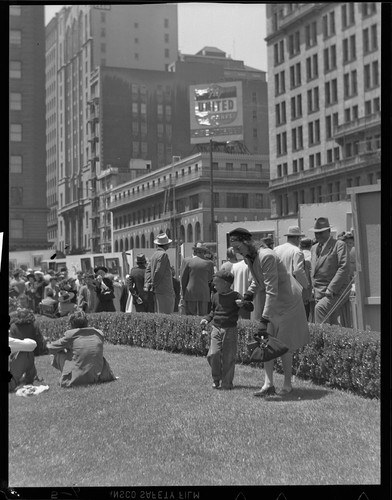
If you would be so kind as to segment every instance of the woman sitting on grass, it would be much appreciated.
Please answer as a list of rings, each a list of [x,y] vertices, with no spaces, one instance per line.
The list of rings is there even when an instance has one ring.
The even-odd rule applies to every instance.
[[[103,344],[104,340],[103,333],[99,330],[92,327],[88,327],[88,320],[86,315],[82,310],[78,310],[69,317],[71,329],[66,331],[64,337],[54,342],[48,344],[49,353],[54,355],[52,362],[52,366],[61,371],[60,382],[60,387],[67,387],[113,381],[115,377],[103,355]]]

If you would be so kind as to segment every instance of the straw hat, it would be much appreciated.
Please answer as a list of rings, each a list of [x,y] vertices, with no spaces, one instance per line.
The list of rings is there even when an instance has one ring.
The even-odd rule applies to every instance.
[[[75,295],[74,293],[65,291],[60,291],[58,297],[59,302],[65,302],[71,300]]]
[[[284,236],[304,236],[304,235],[301,231],[299,227],[300,226],[289,226],[288,231]]]
[[[168,238],[167,234],[163,233],[160,233],[154,241],[155,244],[159,246],[162,246],[170,244],[172,241],[172,240]]]

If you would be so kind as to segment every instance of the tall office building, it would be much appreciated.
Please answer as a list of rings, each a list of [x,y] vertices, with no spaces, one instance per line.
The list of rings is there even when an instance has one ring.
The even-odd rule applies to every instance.
[[[10,132],[9,143],[9,184],[10,188],[9,199],[9,251],[48,248],[46,221],[47,217],[46,198],[45,143],[45,40],[44,7],[37,5],[14,5],[9,7],[10,21],[9,70],[9,128]]]
[[[100,169],[100,162],[102,150],[99,140],[100,123],[98,118],[99,102],[95,88],[98,68],[108,66],[166,71],[177,53],[178,45],[177,22],[177,8],[175,4],[148,5],[75,5],[63,8],[48,25],[46,31],[46,114],[47,140],[47,169],[48,181],[47,198],[49,210],[48,233],[50,241],[58,246],[59,250],[64,251],[66,242],[73,250],[92,248],[90,227],[92,223],[90,219],[96,201],[90,198],[92,183]]]
[[[380,85],[381,49],[381,3],[313,3],[267,4],[268,92],[270,135],[270,173],[271,217],[291,217],[297,214],[299,204],[335,201],[347,198],[346,188],[356,186],[376,183],[381,175],[380,151],[381,147]]]

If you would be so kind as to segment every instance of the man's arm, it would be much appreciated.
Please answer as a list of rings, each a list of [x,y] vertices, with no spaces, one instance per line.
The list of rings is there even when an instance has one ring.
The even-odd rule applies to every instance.
[[[339,292],[343,285],[345,285],[349,280],[350,265],[349,262],[349,255],[347,245],[343,241],[337,240],[335,247],[336,254],[337,258],[337,263],[338,267],[335,275],[328,286],[328,290],[334,294]]]
[[[9,338],[9,346],[11,350],[11,353],[20,352],[18,351],[26,352],[30,352],[34,351],[37,346],[37,344],[35,340],[29,338],[23,339],[23,340],[10,337]]]
[[[309,285],[305,270],[305,261],[304,256],[302,251],[296,251],[293,258],[293,274],[296,280],[300,283],[303,288],[303,289],[307,289]]]

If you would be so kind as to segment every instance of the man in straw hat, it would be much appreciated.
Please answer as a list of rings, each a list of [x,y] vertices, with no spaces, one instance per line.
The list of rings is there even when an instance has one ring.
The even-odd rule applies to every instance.
[[[304,255],[299,246],[301,237],[304,236],[298,226],[289,226],[287,233],[283,235],[287,237],[287,242],[283,244],[279,245],[274,248],[275,253],[277,254],[286,268],[289,274],[293,276],[302,287],[301,291],[308,288],[309,284],[305,271]]]
[[[193,248],[193,256],[183,260],[180,272],[181,280],[181,297],[185,303],[185,311],[186,315],[193,315],[204,316],[209,314],[208,307],[211,297],[210,284],[213,280],[214,268],[213,261],[204,259],[208,248],[204,246],[202,242],[198,242]]]
[[[172,242],[165,233],[160,233],[154,241],[157,248],[150,260],[146,268],[145,274],[144,291],[154,293],[154,304],[155,312],[159,313],[172,314],[174,310],[175,295],[173,286],[171,264],[169,258],[166,252]]]
[[[311,249],[311,275],[315,298],[315,310],[314,319],[315,323],[327,322],[331,324],[338,324],[339,309],[348,298],[343,300],[344,295],[349,282],[349,256],[347,247],[345,243],[332,237],[331,232],[331,228],[328,218],[320,217],[315,220],[314,227],[309,229],[315,233],[316,242]]]

